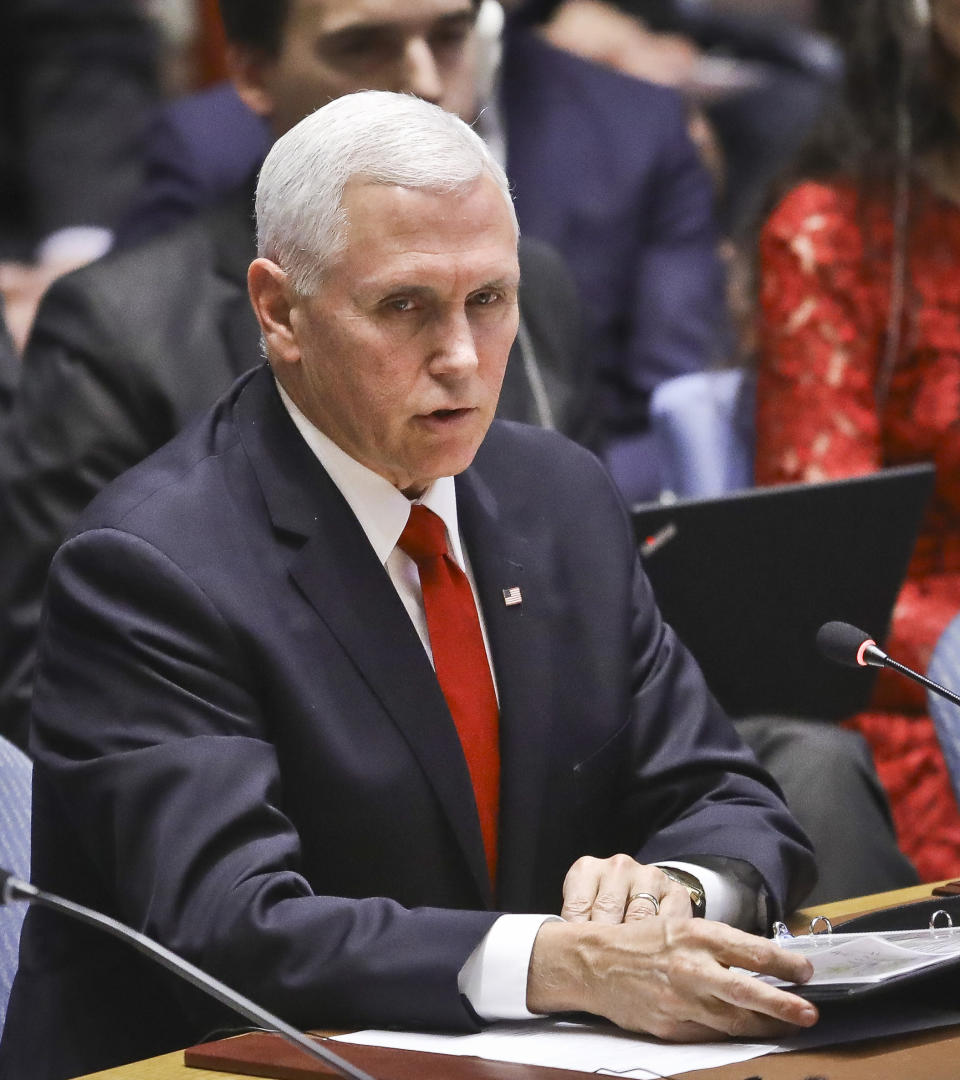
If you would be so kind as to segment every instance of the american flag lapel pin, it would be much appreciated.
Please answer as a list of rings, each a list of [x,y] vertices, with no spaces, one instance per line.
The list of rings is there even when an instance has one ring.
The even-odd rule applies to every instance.
[[[502,593],[505,605],[509,607],[522,604],[522,597],[520,588],[517,586],[503,589]]]

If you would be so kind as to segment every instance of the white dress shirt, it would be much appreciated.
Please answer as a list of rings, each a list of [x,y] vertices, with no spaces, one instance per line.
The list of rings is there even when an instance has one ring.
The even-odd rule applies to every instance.
[[[386,479],[355,460],[307,419],[278,383],[281,398],[291,419],[353,511],[405,607],[429,657],[433,661],[417,565],[396,545],[410,515],[411,501]],[[535,1018],[526,1006],[527,974],[535,937],[544,921],[559,921],[554,915],[504,914],[493,925],[460,970],[458,987],[479,1017],[485,1020],[513,1020]],[[751,882],[686,862],[670,862],[698,876],[705,890],[708,918],[745,926],[755,923],[758,896]],[[482,608],[478,599],[475,580],[459,532],[454,477],[442,477],[434,481],[418,500],[444,520],[449,554],[465,573],[472,588],[495,686],[496,681]]]

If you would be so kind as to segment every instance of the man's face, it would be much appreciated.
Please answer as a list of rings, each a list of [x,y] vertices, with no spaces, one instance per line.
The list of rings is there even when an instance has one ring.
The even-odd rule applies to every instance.
[[[349,220],[347,248],[330,269],[316,295],[294,301],[289,320],[296,347],[297,363],[280,365],[281,381],[305,415],[349,454],[411,496],[419,495],[435,477],[457,474],[470,464],[494,415],[508,354],[517,330],[519,274],[516,235],[503,193],[485,174],[462,193],[441,194],[351,180],[342,200]]]
[[[247,102],[270,119],[277,137],[317,108],[342,95],[368,89],[410,93],[437,104],[471,122],[476,115],[476,44],[474,30],[475,10],[470,0],[292,0],[278,56],[257,58],[244,49],[237,52],[241,62],[235,65],[236,82]]]

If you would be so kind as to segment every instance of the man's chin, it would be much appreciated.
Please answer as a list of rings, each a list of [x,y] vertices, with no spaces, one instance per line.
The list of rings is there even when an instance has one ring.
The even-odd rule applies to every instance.
[[[414,417],[415,437],[426,454],[455,457],[466,454],[470,461],[485,437],[493,417],[493,411],[477,406],[466,408],[440,409]]]
[[[414,490],[414,496],[422,493],[434,480],[444,476],[456,476],[468,468],[472,462],[482,441],[482,435],[466,441],[457,439],[457,445],[449,445],[445,447],[435,447],[433,451],[417,455],[416,465],[407,474],[418,478],[400,488],[408,495]]]

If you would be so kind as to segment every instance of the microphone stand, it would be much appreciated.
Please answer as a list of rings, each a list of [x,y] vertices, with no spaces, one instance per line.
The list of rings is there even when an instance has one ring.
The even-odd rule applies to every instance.
[[[916,682],[925,688],[943,697],[955,705],[960,706],[960,697],[954,692],[895,660],[878,647],[872,640],[868,640],[862,647],[863,661],[858,661],[862,666],[887,667],[892,669]]]
[[[960,696],[948,689],[898,662],[885,654],[884,654],[883,666],[889,667],[906,676],[954,704],[960,707]]]
[[[139,952],[253,1022],[258,1027],[277,1032],[310,1056],[330,1066],[340,1075],[356,1080],[374,1080],[370,1075],[339,1056],[323,1045],[214,978],[150,938],[108,916],[38,888],[15,877],[6,870],[0,869],[0,903],[5,904],[17,900],[40,905],[68,915],[87,925],[98,928],[131,945]]]

